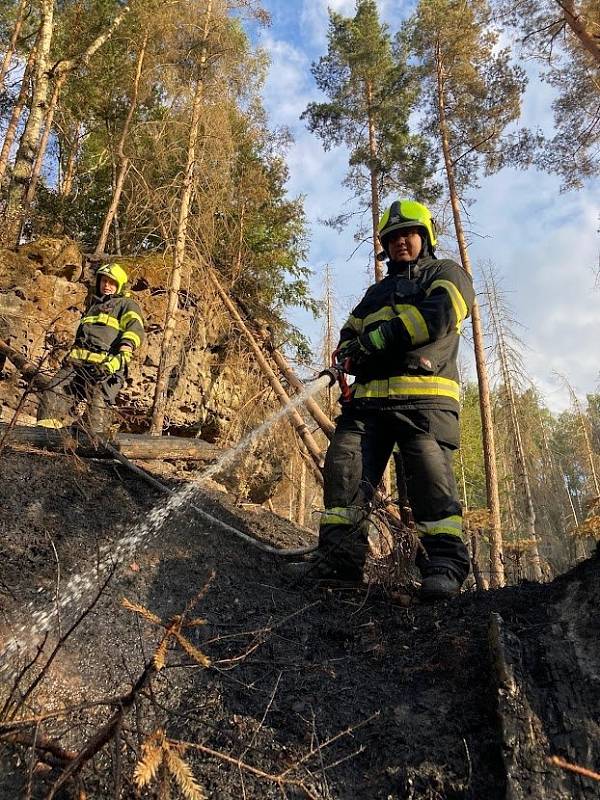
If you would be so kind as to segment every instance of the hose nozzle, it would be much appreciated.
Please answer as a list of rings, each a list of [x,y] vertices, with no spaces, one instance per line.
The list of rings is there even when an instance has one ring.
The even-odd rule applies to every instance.
[[[339,372],[336,368],[332,366],[321,371],[318,375],[318,379],[323,377],[327,377],[329,382],[327,387],[330,388],[338,382]]]

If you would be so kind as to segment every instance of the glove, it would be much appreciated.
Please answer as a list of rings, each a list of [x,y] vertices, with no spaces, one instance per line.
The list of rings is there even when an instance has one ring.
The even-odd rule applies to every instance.
[[[132,354],[129,349],[124,349],[118,353],[107,358],[101,365],[104,372],[113,375],[119,371],[125,370],[131,358]]]
[[[357,367],[367,361],[372,354],[383,349],[385,345],[383,337],[378,328],[370,332],[349,340],[341,344],[340,349],[340,356],[344,359],[349,358],[353,366]]]

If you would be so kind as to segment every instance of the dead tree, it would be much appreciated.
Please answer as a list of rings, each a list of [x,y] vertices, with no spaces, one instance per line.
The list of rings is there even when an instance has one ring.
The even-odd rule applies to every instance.
[[[167,400],[166,393],[170,372],[170,347],[175,330],[179,295],[185,258],[189,211],[193,193],[202,103],[204,92],[204,75],[208,52],[208,45],[211,26],[212,10],[212,0],[208,0],[205,15],[196,80],[194,88],[190,126],[188,135],[187,158],[180,194],[174,260],[170,280],[168,302],[158,370],[156,380],[150,431],[154,435],[160,435],[163,427]]]
[[[560,377],[568,389],[579,424],[580,431],[582,438],[589,468],[588,480],[590,485],[590,490],[595,497],[600,497],[600,485],[596,468],[594,454],[588,430],[587,421],[581,407],[581,405],[573,388],[567,379],[563,376]]]
[[[15,139],[19,123],[29,94],[33,68],[35,63],[37,48],[37,39],[30,51],[25,67],[21,81],[19,92],[12,109],[11,115],[8,123],[0,155],[0,185],[4,180],[7,170],[11,148]]]
[[[53,34],[54,12],[54,0],[40,0],[40,21],[33,73],[33,84],[30,103],[30,110],[20,142],[12,172],[12,176],[8,194],[5,216],[7,241],[13,245],[18,244],[21,227],[21,210],[32,171],[43,121],[46,113],[50,83],[49,66],[50,48]]]
[[[263,373],[269,382],[282,406],[287,407],[291,405],[291,399],[270,365],[260,346],[246,324],[237,308],[223,288],[213,270],[207,266],[207,273],[217,292],[238,327],[245,337]],[[306,447],[315,468],[314,472],[318,480],[322,483],[322,476],[320,471],[323,461],[323,454],[320,448],[302,417],[296,409],[292,408],[289,413],[290,419],[296,431]]]
[[[490,581],[493,588],[502,587],[505,582],[502,547],[501,515],[496,462],[496,453],[489,379],[485,351],[484,333],[479,306],[475,299],[472,309],[471,317],[481,413],[487,500],[491,515],[490,544]],[[445,69],[442,61],[441,48],[438,40],[435,52],[439,129],[455,230],[462,266],[471,277],[473,273],[460,210],[460,200],[455,173],[454,159],[451,150],[446,105]]]
[[[485,290],[490,321],[494,338],[495,349],[509,412],[509,416],[516,461],[521,480],[521,491],[524,499],[526,527],[531,547],[531,561],[534,578],[540,581],[543,577],[535,525],[536,519],[528,467],[517,408],[514,385],[514,373],[517,368],[522,374],[523,368],[520,357],[510,343],[506,326],[507,310],[501,299],[492,271],[485,276]]]
[[[149,36],[146,32],[138,56],[129,106],[116,150],[117,166],[112,199],[104,219],[102,227],[94,253],[95,258],[105,250],[110,228],[116,216],[126,176],[129,169],[130,160],[125,154],[124,149],[135,110],[137,105],[143,65],[148,43]]]
[[[42,0],[42,14],[35,65],[35,71],[30,113],[17,152],[8,194],[6,217],[9,242],[18,247],[24,218],[34,197],[61,89],[68,78],[75,70],[85,67],[97,51],[112,35],[129,12],[129,6],[123,7],[115,17],[109,27],[94,39],[86,49],[74,58],[62,60],[50,68],[49,59],[53,30],[53,18],[54,0]],[[54,79],[54,90],[48,102],[50,79]]]
[[[0,87],[4,86],[6,74],[7,74],[16,49],[16,45],[19,37],[25,16],[25,10],[28,0],[20,0],[17,10],[15,22],[9,43],[0,66]]]

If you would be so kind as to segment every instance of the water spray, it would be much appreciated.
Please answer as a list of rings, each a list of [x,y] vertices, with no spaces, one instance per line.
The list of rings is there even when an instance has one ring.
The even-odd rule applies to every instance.
[[[117,565],[132,557],[136,550],[149,544],[150,539],[156,537],[173,512],[185,504],[189,504],[204,482],[210,479],[227,466],[242,452],[252,445],[275,424],[308,398],[331,385],[338,379],[332,368],[324,371],[306,385],[304,391],[295,396],[288,405],[279,409],[256,428],[248,433],[239,443],[224,453],[192,482],[177,490],[169,490],[171,496],[166,502],[155,505],[142,522],[130,529],[116,544],[106,545],[100,548],[98,563],[86,572],[72,576],[66,585],[58,602],[48,609],[36,609],[31,601],[25,610],[29,620],[16,627],[0,653],[0,673],[11,670],[11,662],[20,652],[28,649],[35,641],[40,639],[51,630],[59,614],[63,614],[74,607],[79,608],[97,587],[99,580]],[[212,523],[226,528],[248,540],[253,539],[202,510],[203,516]],[[296,555],[311,551],[311,547],[286,552]],[[202,511],[195,506],[195,511]]]

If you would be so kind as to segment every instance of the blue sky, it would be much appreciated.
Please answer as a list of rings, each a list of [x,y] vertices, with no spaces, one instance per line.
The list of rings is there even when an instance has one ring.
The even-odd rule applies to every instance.
[[[471,255],[476,272],[479,264],[493,262],[516,318],[524,327],[519,333],[527,348],[524,363],[553,412],[569,406],[569,396],[554,372],[565,374],[579,395],[599,390],[600,287],[596,287],[594,271],[599,265],[599,183],[595,180],[579,191],[560,194],[559,178],[536,171],[505,170],[482,181],[469,211],[471,231]],[[311,63],[327,51],[327,6],[350,16],[354,11],[354,0],[265,0],[264,5],[272,15],[272,27],[260,32],[259,43],[269,53],[271,65],[263,96],[272,127],[287,125],[295,139],[286,157],[290,169],[289,194],[304,195],[311,243],[308,263],[315,273],[313,280],[314,295],[321,296],[324,264],[331,265],[337,301],[337,317],[340,323],[371,280],[367,245],[352,255],[356,247],[351,228],[339,234],[318,222],[336,212],[348,197],[342,183],[347,167],[347,153],[340,147],[325,153],[317,137],[309,133],[299,118],[309,101],[321,99],[310,71]],[[522,124],[551,129],[552,90],[537,78],[534,64],[529,64],[530,86],[525,97]],[[406,14],[414,4],[379,0],[378,5],[383,19],[395,30],[401,14]],[[316,353],[323,323],[293,310],[292,320],[312,339]],[[455,251],[455,244],[449,236],[442,242],[445,253]],[[470,343],[462,343],[465,362],[473,361]]]

